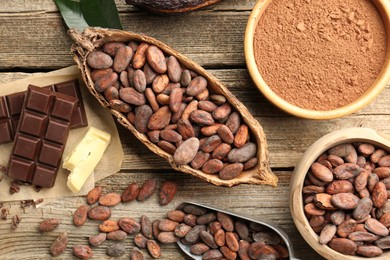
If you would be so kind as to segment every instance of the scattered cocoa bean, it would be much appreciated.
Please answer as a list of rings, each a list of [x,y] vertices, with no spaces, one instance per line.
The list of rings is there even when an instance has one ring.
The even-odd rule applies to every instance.
[[[74,255],[81,259],[85,259],[84,260],[91,258],[93,255],[92,249],[89,247],[85,245],[76,245],[73,247],[73,251]]]
[[[42,221],[38,227],[39,231],[42,232],[48,232],[52,231],[58,227],[61,222],[59,219],[54,218],[50,218],[48,219],[44,219],[46,220]]]
[[[119,243],[117,243],[110,245],[107,249],[106,254],[113,257],[119,257],[125,254],[126,249],[125,248],[123,244]]]
[[[87,203],[91,205],[97,202],[99,199],[102,193],[102,187],[98,186],[96,186],[96,187],[89,191],[87,195]]]
[[[63,232],[53,241],[50,247],[50,251],[51,253],[54,257],[58,256],[64,252],[65,251],[68,244],[68,237],[67,232]]]
[[[107,234],[105,233],[99,233],[99,234],[92,236],[89,238],[89,244],[96,247],[102,244],[106,239]]]

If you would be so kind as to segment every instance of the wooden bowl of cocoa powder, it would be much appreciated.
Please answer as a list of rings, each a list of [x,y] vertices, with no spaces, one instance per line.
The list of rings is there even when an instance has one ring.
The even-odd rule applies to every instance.
[[[366,257],[358,255],[356,250],[354,256],[340,253],[332,249],[329,243],[320,244],[321,231],[315,231],[316,225],[314,225],[311,219],[314,215],[308,215],[305,207],[309,204],[308,197],[313,194],[304,191],[309,185],[316,186],[312,180],[309,174],[314,175],[312,166],[314,162],[324,165],[322,159],[326,161],[332,161],[334,167],[331,171],[334,175],[333,180],[327,183],[323,186],[325,191],[318,191],[318,194],[329,193],[329,186],[334,182],[340,182],[335,172],[337,167],[329,156],[333,153],[329,149],[339,146],[352,144],[356,149],[358,157],[362,150],[359,146],[363,144],[367,146],[372,145],[378,150],[382,150],[388,154],[380,153],[384,157],[390,155],[390,136],[385,136],[372,129],[366,128],[345,128],[347,129],[338,130],[324,136],[311,145],[305,152],[296,166],[290,184],[290,211],[295,224],[300,233],[309,245],[321,255],[327,259],[356,259],[367,259]],[[323,225],[336,225],[331,213],[338,211],[343,211],[350,219],[355,218],[354,210],[342,210],[337,208],[334,210],[325,210]],[[383,249],[383,254],[368,259],[390,259],[390,248],[388,249]],[[379,182],[386,182],[383,178],[390,178],[377,173],[379,177]],[[372,149],[371,154],[367,153],[365,156],[368,163],[372,158]],[[340,237],[338,230],[341,224],[337,224],[337,232],[334,237],[331,233],[332,238]],[[380,216],[374,202],[375,215]],[[375,218],[372,211],[366,218]],[[368,197],[374,201],[374,192],[370,192],[372,196]],[[349,179],[344,182],[355,183]],[[319,201],[313,201],[317,208],[318,202]],[[384,200],[390,203],[390,200],[385,197]],[[366,224],[363,218],[360,223]],[[367,227],[366,232],[371,232]],[[351,238],[350,234],[345,238]],[[375,241],[371,245],[377,245]],[[348,160],[343,157],[346,163]],[[354,192],[360,197],[357,191]],[[313,190],[313,186],[308,188]],[[357,219],[355,223],[359,223]],[[319,228],[323,229],[323,226]]]
[[[265,97],[280,109],[288,113],[299,117],[311,119],[329,119],[341,117],[352,113],[364,107],[374,100],[390,81],[390,44],[390,2],[386,0],[301,0],[294,1],[284,0],[259,0],[253,9],[248,21],[245,34],[245,57],[249,73],[255,84]]]

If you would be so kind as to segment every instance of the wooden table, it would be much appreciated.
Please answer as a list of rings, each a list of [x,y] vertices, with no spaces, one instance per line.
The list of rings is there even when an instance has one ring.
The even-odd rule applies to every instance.
[[[306,148],[323,135],[337,129],[360,126],[373,128],[390,135],[390,89],[389,85],[374,102],[364,109],[350,116],[336,120],[320,121],[304,120],[290,116],[278,110],[261,95],[249,78],[244,60],[243,41],[245,27],[252,8],[257,0],[225,0],[212,7],[186,15],[165,17],[148,14],[116,0],[124,29],[147,34],[168,44],[204,67],[218,78],[243,102],[262,125],[267,135],[272,169],[279,178],[278,187],[241,185],[233,188],[215,187],[191,176],[173,171],[166,162],[145,148],[135,137],[122,127],[118,125],[125,155],[120,172],[99,182],[107,192],[111,191],[122,192],[129,182],[135,181],[141,183],[152,176],[160,181],[173,178],[179,185],[179,190],[172,204],[164,207],[159,206],[157,195],[142,203],[135,202],[116,206],[113,215],[113,219],[126,216],[137,218],[144,214],[153,219],[164,217],[164,213],[184,201],[189,200],[212,205],[258,218],[270,219],[281,225],[287,232],[292,240],[297,257],[304,259],[320,259],[321,257],[309,247],[299,234],[291,218],[288,205],[289,195],[289,182],[295,165]],[[50,0],[19,1],[9,0],[2,0],[0,15],[0,84],[38,73],[73,65],[72,57],[69,50],[71,42],[66,33],[62,19],[54,3]],[[11,215],[18,214],[23,218],[17,231],[10,232],[10,219],[0,222],[0,259],[49,259],[49,245],[61,231],[69,231],[69,247],[59,259],[69,259],[73,258],[71,247],[76,244],[87,244],[88,237],[97,232],[97,223],[90,221],[81,228],[74,227],[70,218],[76,207],[85,203],[85,197],[75,197],[62,199],[38,209],[28,208],[23,211],[19,202],[7,203],[3,206],[10,208]],[[57,230],[47,234],[38,234],[37,227],[43,218],[62,218],[62,223]],[[164,245],[162,259],[187,259],[176,245]],[[95,259],[109,258],[105,255],[106,247],[111,243],[107,242],[94,250]],[[128,259],[130,250],[134,245],[131,239],[127,239],[125,245],[128,250],[124,258]],[[145,252],[146,259],[151,257]]]

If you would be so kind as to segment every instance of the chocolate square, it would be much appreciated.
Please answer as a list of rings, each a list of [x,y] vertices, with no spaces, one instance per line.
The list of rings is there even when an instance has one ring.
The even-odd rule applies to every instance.
[[[32,161],[22,159],[17,157],[11,156],[7,171],[8,176],[26,182],[31,182],[31,181],[35,167],[35,163]]]
[[[26,111],[23,115],[23,117],[20,121],[21,123],[19,131],[20,131],[27,134],[33,135],[39,137],[43,136],[44,132],[46,132],[46,125],[48,120],[47,116],[42,115],[35,113]]]
[[[39,164],[37,164],[32,182],[33,185],[37,185],[37,186],[50,188],[54,186],[55,181],[57,173],[57,169],[47,166]]]
[[[11,94],[7,96],[7,101],[9,105],[9,114],[12,116],[19,115],[21,112],[23,105],[25,97],[25,92],[21,92],[17,93]]]
[[[50,166],[57,167],[62,157],[64,146],[62,145],[55,144],[47,141],[43,141],[43,143],[39,157],[39,162],[50,165]]]
[[[34,160],[38,155],[39,150],[41,145],[40,139],[32,137],[27,136],[22,134],[18,134],[15,138],[15,145],[14,154],[18,156],[24,157],[27,159]]]
[[[10,142],[8,141],[14,139],[13,132],[10,120],[6,119],[1,119],[0,122],[0,134],[1,132],[0,139],[0,144]]]
[[[26,108],[45,114],[48,114],[52,104],[52,99],[54,98],[51,94],[50,96],[50,91],[48,90],[41,89],[41,91],[37,91],[37,90],[32,89],[26,94],[28,95],[27,99],[27,103],[25,105]]]
[[[7,118],[9,117],[8,112],[7,106],[6,99],[5,97],[0,97],[0,119],[3,118]]]
[[[45,136],[45,139],[58,143],[63,144],[61,143],[66,143],[66,138],[67,140],[68,134],[67,133],[70,126],[69,122],[62,121],[54,119],[55,118],[50,118]]]
[[[59,94],[56,98],[55,103],[54,101],[53,109],[50,115],[67,121],[71,121],[71,118],[73,114],[75,105],[74,104],[74,99],[67,98],[69,97],[61,94]]]

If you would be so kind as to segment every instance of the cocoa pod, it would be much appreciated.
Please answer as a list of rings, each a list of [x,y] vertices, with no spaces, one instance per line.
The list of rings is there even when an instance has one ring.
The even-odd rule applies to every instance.
[[[50,251],[53,256],[55,257],[61,254],[65,251],[68,244],[68,237],[67,232],[63,232],[53,241],[50,247]]]
[[[74,212],[73,217],[73,221],[74,225],[79,226],[80,226],[84,225],[85,221],[86,221],[89,209],[89,206],[85,205],[82,205]]]
[[[126,0],[126,4],[131,4],[144,9],[154,12],[164,14],[173,14],[184,13],[196,10],[203,7],[211,5],[220,1],[221,0],[198,0],[192,1],[180,0],[172,2],[173,1],[150,1]]]

